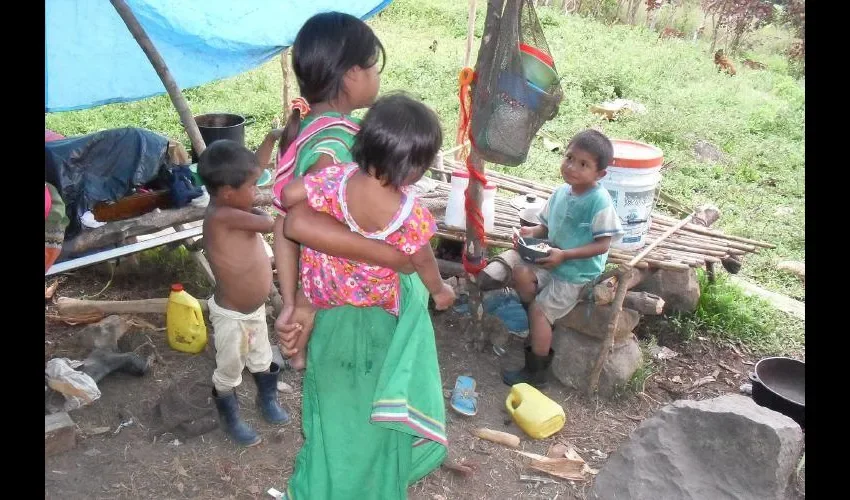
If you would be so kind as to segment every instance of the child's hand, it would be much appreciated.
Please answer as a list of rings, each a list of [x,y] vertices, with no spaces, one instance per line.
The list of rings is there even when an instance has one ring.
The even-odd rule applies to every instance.
[[[443,284],[441,290],[435,294],[431,294],[435,304],[435,309],[439,311],[445,310],[452,306],[455,301],[456,297],[455,293],[452,287],[444,283]]]
[[[280,345],[285,348],[281,350],[285,356],[290,356],[298,352],[294,347],[302,327],[297,323],[290,323],[294,310],[294,305],[285,303],[274,325],[278,340]]]
[[[534,235],[534,227],[524,226],[523,226],[519,228],[519,233],[523,238],[528,237],[533,237]]]
[[[534,237],[534,229],[535,228],[531,227],[524,226],[519,228],[518,232],[519,236],[524,238],[529,237]],[[517,232],[515,232],[512,237],[512,241],[515,249],[518,245],[518,241]]]
[[[551,248],[547,256],[536,259],[534,263],[539,266],[545,268],[543,269],[552,270],[567,260],[567,255],[565,251],[557,248]]]

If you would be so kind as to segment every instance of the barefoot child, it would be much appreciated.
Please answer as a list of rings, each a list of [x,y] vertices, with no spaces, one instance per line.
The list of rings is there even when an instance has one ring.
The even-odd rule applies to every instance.
[[[209,317],[213,327],[216,352],[216,367],[212,378],[214,385],[213,393],[223,429],[238,444],[248,446],[256,445],[262,440],[253,429],[240,418],[235,388],[241,384],[243,371],[246,366],[254,377],[257,388],[257,403],[264,418],[275,425],[289,422],[289,416],[279,405],[277,399],[277,376],[280,368],[273,362],[265,315],[265,302],[272,285],[272,270],[259,233],[272,232],[273,219],[261,210],[252,207],[261,170],[254,154],[234,141],[220,140],[211,144],[199,157],[198,172],[211,197],[204,219],[204,247],[216,282],[213,296],[208,299]]]
[[[328,213],[361,235],[386,242],[411,256],[418,275],[400,275],[388,269],[338,258],[304,247],[301,256],[301,287],[318,312],[311,338],[303,387],[303,419],[304,445],[298,456],[285,498],[327,500],[341,498],[405,499],[408,486],[434,470],[446,457],[445,412],[433,329],[427,309],[428,290],[441,310],[454,302],[454,292],[441,281],[429,240],[436,230],[434,219],[407,189],[425,173],[434,160],[443,140],[437,116],[426,106],[406,96],[396,95],[379,99],[366,114],[352,150],[355,162],[331,166],[286,185],[281,200],[285,207],[305,198],[314,211]]]
[[[299,335],[312,329],[314,312],[301,292],[296,294],[298,246],[283,236],[283,216],[286,210],[280,202],[281,190],[292,180],[335,163],[351,162],[352,158],[350,149],[359,127],[359,120],[349,115],[355,110],[367,107],[373,103],[380,87],[380,72],[383,68],[384,48],[370,28],[361,20],[353,16],[337,12],[316,14],[299,30],[292,47],[292,63],[302,97],[293,101],[291,116],[284,129],[271,131],[256,153],[263,166],[269,162],[274,144],[278,140],[277,172],[274,186],[275,206],[279,214],[275,222],[275,258],[284,306],[275,325],[281,345],[285,336]],[[284,355],[292,356],[289,362],[294,369],[304,369],[306,337],[299,342],[300,350],[284,349]]]
[[[547,371],[552,361],[552,326],[555,321],[567,315],[577,304],[581,288],[603,272],[612,238],[620,237],[623,231],[609,195],[598,183],[606,174],[613,157],[613,146],[606,136],[594,130],[586,130],[574,136],[568,145],[561,167],[561,175],[566,183],[554,192],[540,214],[541,225],[521,228],[520,235],[524,237],[547,238],[553,247],[548,256],[537,260],[535,266],[521,266],[513,271],[514,286],[528,312],[531,345],[525,349],[525,366],[520,370],[502,372],[503,381],[509,385],[525,382],[537,387],[546,386]]]

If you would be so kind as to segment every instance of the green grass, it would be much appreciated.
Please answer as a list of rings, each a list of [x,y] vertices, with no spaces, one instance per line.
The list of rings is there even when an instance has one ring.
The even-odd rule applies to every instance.
[[[657,346],[657,342],[654,336],[640,341],[640,347],[642,354],[642,361],[627,383],[622,387],[615,389],[615,397],[621,397],[628,396],[642,392],[644,387],[645,381],[657,371],[655,362],[650,351],[653,346]]]
[[[607,24],[577,16],[561,16],[555,9],[539,8],[539,15],[562,77],[565,97],[557,117],[542,129],[563,142],[582,129],[596,125],[611,137],[646,141],[661,147],[670,166],[663,173],[662,189],[689,205],[714,202],[723,212],[716,226],[730,233],[774,243],[778,247],[746,258],[741,273],[769,289],[802,299],[806,294],[797,278],[774,269],[776,260],[805,260],[805,202],[804,81],[793,78],[778,51],[784,36],[775,28],[752,36],[746,55],[768,63],[769,71],[753,71],[738,64],[738,76],[730,77],[717,72],[706,45],[680,40],[659,41],[657,33],[641,27]],[[443,119],[446,146],[453,145],[458,116],[457,79],[465,46],[467,3],[447,0],[397,0],[371,23],[388,50],[388,62],[382,77],[382,92],[405,90],[432,105]],[[278,58],[263,66],[240,76],[184,91],[195,115],[218,110],[256,116],[256,124],[247,127],[247,144],[255,149],[281,110],[281,70]],[[148,128],[188,142],[169,100],[165,95],[138,102],[106,106],[82,111],[46,115],[46,126],[67,135],[84,134],[110,127],[135,126]],[[492,167],[506,172],[553,183],[558,182],[559,154],[545,150],[538,139],[524,165],[514,168]],[[588,111],[589,106],[617,96],[643,102],[649,112],[606,123]],[[717,165],[699,162],[691,150],[698,140],[710,141],[722,150],[726,158]],[[479,7],[474,53],[482,35],[484,11]],[[439,41],[435,53],[428,49],[434,39]]]
[[[690,339],[697,335],[707,334],[720,342],[740,342],[759,355],[776,355],[799,354],[804,349],[805,343],[804,323],[778,311],[761,298],[747,295],[738,287],[726,280],[725,275],[719,275],[714,285],[709,284],[704,273],[699,273],[701,292],[700,300],[695,315],[681,315],[671,318],[671,322],[684,339]]]

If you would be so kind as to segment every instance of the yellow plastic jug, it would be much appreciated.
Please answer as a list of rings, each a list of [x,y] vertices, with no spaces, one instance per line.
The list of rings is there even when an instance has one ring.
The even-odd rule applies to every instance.
[[[203,350],[208,342],[207,333],[202,311],[199,301],[184,291],[182,284],[173,284],[166,309],[167,337],[169,346],[178,351],[195,354]]]
[[[535,439],[545,439],[562,429],[566,420],[565,412],[561,406],[530,385],[525,383],[513,385],[506,400],[506,407],[508,412],[519,427],[530,436]]]

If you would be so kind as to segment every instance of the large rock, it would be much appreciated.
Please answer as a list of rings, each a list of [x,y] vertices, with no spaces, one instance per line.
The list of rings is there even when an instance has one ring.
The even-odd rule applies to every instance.
[[[692,313],[696,311],[700,296],[700,288],[695,268],[691,268],[687,271],[678,270],[659,269],[647,277],[633,289],[637,291],[643,291],[654,294],[665,300],[663,314],[681,313]]]
[[[586,390],[589,376],[599,354],[603,341],[568,328],[555,330],[552,347],[554,351],[552,366],[553,375],[566,385],[577,390]],[[614,350],[609,354],[601,372],[598,391],[601,396],[606,397],[613,395],[615,388],[626,384],[641,364],[642,354],[636,338],[632,335],[619,342],[615,342]]]
[[[607,500],[627,499],[632,500],[674,499],[679,500],[745,500],[784,499],[791,475],[799,458],[803,443],[802,430],[792,419],[756,404],[749,398],[734,393],[705,401],[677,401],[661,409],[657,414],[643,422],[634,432],[630,440],[614,453],[598,475],[588,498]]]
[[[601,340],[606,337],[609,323],[614,309],[610,304],[602,305],[595,305],[589,302],[581,302],[575,306],[569,314],[555,322],[555,328],[571,329]],[[615,333],[615,342],[619,342],[629,338],[641,319],[639,313],[631,309],[623,308],[620,315]]]

